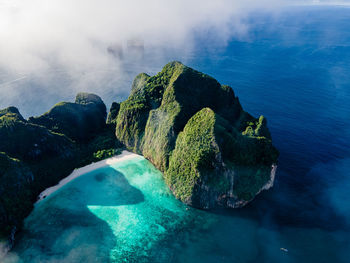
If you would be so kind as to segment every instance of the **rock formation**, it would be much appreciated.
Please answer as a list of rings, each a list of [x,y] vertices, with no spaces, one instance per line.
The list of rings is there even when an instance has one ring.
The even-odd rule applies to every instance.
[[[142,154],[164,173],[165,181],[178,199],[190,205],[201,208],[212,208],[217,206],[230,207],[240,207],[252,200],[261,190],[272,184],[278,155],[278,151],[273,147],[266,119],[262,116],[256,119],[243,110],[239,101],[231,87],[219,84],[216,80],[209,76],[185,66],[179,62],[173,62],[166,65],[160,73],[151,77],[143,73],[138,75],[133,82],[131,93],[128,99],[121,103],[116,122],[116,136],[129,150]]]

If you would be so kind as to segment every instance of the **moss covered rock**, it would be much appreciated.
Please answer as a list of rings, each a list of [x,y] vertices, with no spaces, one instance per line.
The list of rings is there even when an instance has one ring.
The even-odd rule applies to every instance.
[[[57,133],[63,134],[76,141],[81,142],[86,141],[92,138],[104,128],[106,120],[106,107],[101,98],[96,95],[87,93],[79,93],[76,97],[75,103],[67,102],[61,102],[56,105],[46,113],[38,117],[33,117],[29,119],[29,122],[35,124],[43,126]]]
[[[63,178],[70,174],[74,169],[119,153],[116,149],[121,146],[116,139],[114,128],[106,124],[106,109],[104,104],[98,96],[91,94],[79,93],[75,103],[59,103],[47,113],[37,118],[30,118],[30,122],[23,118],[16,107],[10,107],[0,111],[0,234],[0,245],[5,240],[9,240],[8,244],[12,243],[16,231],[20,229],[24,218],[29,214],[38,195],[48,187],[56,184]]]
[[[165,180],[170,187],[177,198],[186,203],[196,207],[205,208],[211,208],[216,206],[237,207],[244,205],[250,201],[267,185],[271,183],[272,164],[276,162],[277,156],[277,151],[273,148],[269,142],[248,137],[234,130],[226,120],[209,108],[204,108],[197,113],[189,120],[184,129],[177,137],[175,148],[170,157],[169,167],[165,173]]]
[[[119,112],[120,106],[120,104],[116,102],[113,102],[111,106],[110,110],[107,117],[107,124],[112,124],[116,125],[117,117]]]
[[[34,160],[38,161],[44,158],[59,155],[69,157],[73,155],[72,151],[74,146],[72,141],[64,135],[55,133],[42,126],[31,123],[23,119],[17,109],[0,116],[0,151],[5,152],[13,157],[29,161]]]
[[[116,130],[116,136],[128,149],[142,154],[164,173],[166,181],[177,198],[191,205],[203,208],[208,208],[220,205],[232,207],[242,206],[255,197],[270,182],[274,172],[273,165],[277,162],[278,152],[272,145],[271,136],[268,130],[266,120],[262,115],[258,120],[243,110],[231,87],[219,84],[216,80],[209,76],[185,66],[179,62],[170,62],[156,75],[151,77],[146,74],[140,74],[135,78],[129,98],[121,104],[117,119]]]
[[[175,148],[170,157],[169,167],[165,173],[165,180],[172,190],[177,198],[188,204],[204,208],[211,206],[205,203],[214,203],[215,199],[210,196],[212,192],[226,190],[230,184],[224,176],[222,166],[220,149],[215,137],[216,114],[209,108],[204,108],[194,115],[187,123],[183,131],[179,133],[176,142]],[[205,197],[203,191],[206,191]]]
[[[18,120],[24,121],[24,119],[17,108],[12,106],[1,110],[0,111],[0,117],[4,116],[5,114],[8,117],[12,117]]]
[[[31,184],[34,180],[34,176],[29,168],[19,160],[10,157],[4,153],[0,151],[0,222],[0,237],[5,235],[9,236],[13,230],[17,228],[23,218],[29,213],[32,208],[32,201],[31,203],[32,195],[30,189]]]

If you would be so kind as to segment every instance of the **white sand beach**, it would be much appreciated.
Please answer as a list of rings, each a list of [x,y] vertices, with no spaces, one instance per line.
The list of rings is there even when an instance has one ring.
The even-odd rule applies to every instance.
[[[42,200],[65,185],[76,178],[82,175],[99,168],[130,159],[137,157],[138,155],[127,151],[123,151],[121,154],[95,163],[92,163],[86,166],[79,168],[75,169],[71,174],[63,179],[56,185],[48,188],[41,192],[36,203],[40,202]]]

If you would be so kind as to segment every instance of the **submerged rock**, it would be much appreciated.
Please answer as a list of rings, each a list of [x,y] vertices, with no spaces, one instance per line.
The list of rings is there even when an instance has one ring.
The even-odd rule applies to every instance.
[[[256,119],[243,110],[231,87],[221,85],[212,77],[187,67],[179,62],[173,62],[166,65],[161,72],[152,77],[144,73],[137,76],[133,83],[131,93],[128,99],[121,103],[116,123],[116,136],[130,150],[142,154],[164,173],[165,180],[177,198],[186,203],[199,208],[212,208],[217,206],[232,207],[240,207],[252,200],[261,190],[266,189],[273,183],[275,168],[279,152],[273,147],[266,119],[262,116]]]

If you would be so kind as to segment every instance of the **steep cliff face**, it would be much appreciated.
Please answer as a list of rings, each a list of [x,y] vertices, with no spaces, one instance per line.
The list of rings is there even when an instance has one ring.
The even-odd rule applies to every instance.
[[[141,74],[135,78],[130,96],[126,101],[122,103],[118,114],[116,134],[119,139],[130,149],[143,154],[147,158],[151,160],[154,164],[163,171],[167,169],[169,153],[174,147],[177,135],[183,128],[191,116],[204,107],[209,107],[221,113],[231,120],[235,121],[240,114],[242,109],[238,100],[231,89],[225,86],[221,86],[217,81],[209,76],[189,68],[178,62],[173,62],[166,65],[161,72],[151,78],[145,74]]]
[[[55,133],[42,126],[30,123],[22,117],[17,108],[10,107],[0,111],[0,213],[0,236],[8,237],[10,245],[16,229],[20,228],[22,220],[29,214],[38,191],[56,180],[59,176],[59,169],[55,166],[47,164],[49,160],[62,161],[66,161],[72,159],[76,156],[75,145],[69,138],[64,135]],[[71,167],[68,163],[67,167]]]
[[[253,117],[242,109],[238,99],[230,87],[219,84],[216,80],[209,76],[189,68],[178,62],[173,62],[166,65],[161,72],[152,77],[145,74],[140,74],[135,78],[129,98],[121,103],[116,126],[116,136],[128,149],[142,154],[164,173],[166,181],[176,197],[184,202],[200,208],[209,208],[217,206],[236,207],[241,206],[253,199],[271,178],[272,165],[277,162],[278,151],[273,147],[266,120],[262,115],[259,119]]]
[[[48,187],[58,183],[58,181],[67,176],[73,169],[115,154],[115,149],[120,146],[115,137],[114,128],[106,124],[106,108],[99,96],[93,94],[81,93],[77,95],[75,103],[65,102],[57,104],[47,113],[39,117],[33,117],[28,121],[23,118],[16,107],[10,107],[0,111],[0,234],[0,240],[8,240],[6,247],[1,245],[2,241],[0,241],[0,250],[10,246],[16,230],[20,229],[23,220],[30,212],[39,193]]]
[[[215,202],[214,192],[227,191],[230,183],[224,175],[224,168],[222,162],[222,158],[219,146],[216,140],[215,133],[216,117],[214,111],[209,108],[204,108],[194,115],[187,123],[183,131],[179,133],[176,142],[175,148],[170,157],[169,167],[165,173],[165,180],[172,190],[177,198],[186,203],[191,205],[205,208],[213,205],[209,205]]]
[[[107,117],[107,124],[112,124],[116,125],[117,117],[119,112],[120,106],[120,104],[116,102],[113,102],[111,106],[110,110]]]
[[[135,78],[129,98],[120,104],[113,102],[106,125],[106,107],[100,97],[93,94],[79,93],[74,103],[61,101],[45,114],[25,120],[16,107],[9,107],[0,111],[0,241],[7,238],[11,240],[24,219],[30,212],[38,194],[46,188],[55,184],[70,173],[73,169],[115,154],[116,149],[125,145],[129,150],[142,154],[163,172],[165,180],[176,197],[187,204],[200,208],[227,207],[240,207],[252,200],[257,194],[273,185],[278,152],[273,146],[266,119],[262,116],[255,118],[243,110],[231,87],[220,84],[213,78],[175,61],[166,65],[161,72],[152,77],[143,73]]]
[[[274,149],[267,149],[260,151],[254,149],[264,147],[264,143],[257,145],[255,139],[245,136],[235,131],[229,123],[219,115],[209,108],[204,108],[194,115],[187,123],[183,131],[178,135],[175,148],[170,157],[169,167],[165,174],[165,179],[177,198],[190,205],[202,208],[212,208],[216,206],[232,207],[233,208],[242,206],[251,201],[262,189],[267,190],[273,182],[274,176],[274,171],[272,165],[276,160],[274,154],[277,154]],[[249,156],[240,154],[246,151]]]

